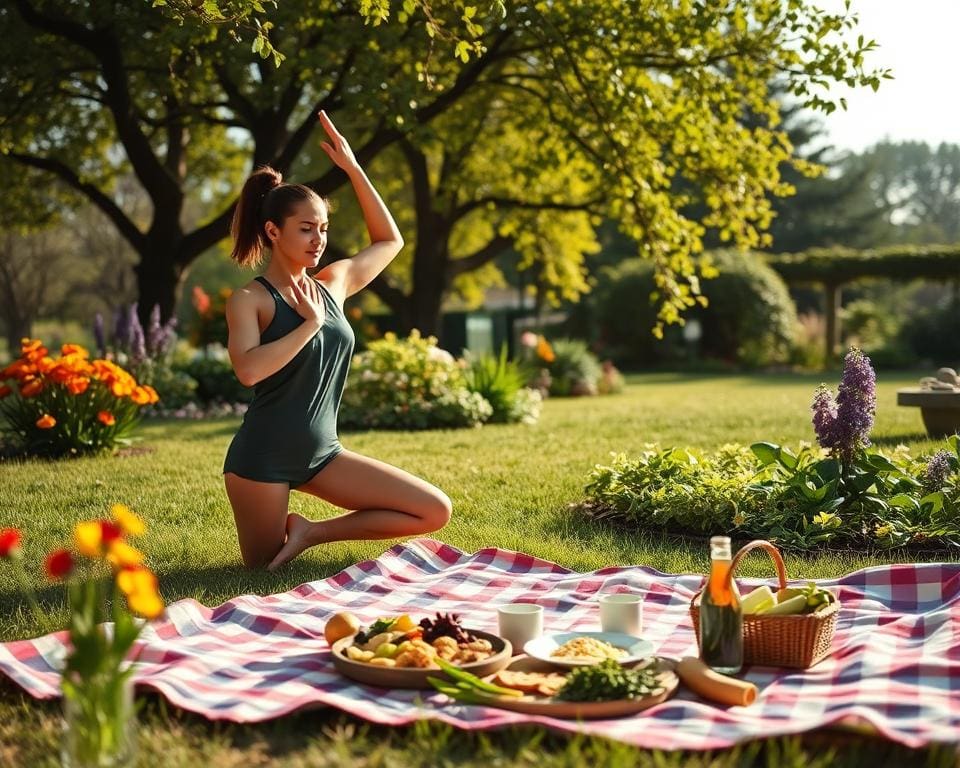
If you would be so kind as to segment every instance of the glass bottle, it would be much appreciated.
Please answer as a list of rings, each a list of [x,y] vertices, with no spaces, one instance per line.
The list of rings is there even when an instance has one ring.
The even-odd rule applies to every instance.
[[[731,538],[724,536],[715,536],[710,539],[711,559],[711,569],[708,581],[701,594],[699,614],[699,627],[701,658],[709,667],[723,674],[735,674],[740,671],[743,661],[743,644],[742,613],[739,594],[735,584],[729,577],[731,562]]]

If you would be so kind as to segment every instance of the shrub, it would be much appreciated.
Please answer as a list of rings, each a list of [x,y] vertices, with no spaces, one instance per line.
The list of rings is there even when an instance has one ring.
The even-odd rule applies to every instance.
[[[862,450],[846,468],[822,449],[803,444],[797,452],[771,443],[756,443],[750,449],[730,444],[711,456],[679,447],[660,450],[653,446],[633,460],[619,454],[609,466],[597,466],[588,477],[586,511],[595,519],[611,519],[642,530],[659,530],[700,535],[728,533],[742,538],[768,538],[784,548],[802,550],[825,545],[864,548],[891,548],[911,544],[917,546],[960,546],[960,488],[957,471],[960,461],[957,436],[949,439],[950,450],[914,459],[903,446],[888,456],[876,450]]]
[[[249,403],[253,396],[253,388],[242,385],[237,378],[230,362],[222,348],[214,347],[214,354],[199,354],[190,361],[178,367],[178,370],[192,378],[196,383],[196,397],[202,404],[217,403]]]
[[[226,302],[233,291],[229,288],[223,288],[211,297],[199,286],[193,286],[192,302],[196,313],[191,319],[188,337],[191,344],[196,347],[205,347],[212,344],[226,345],[228,341],[228,329],[226,319]]]
[[[148,385],[141,386],[131,374],[111,361],[101,359],[89,360],[89,353],[82,346],[71,344],[63,345],[60,358],[51,358],[40,340],[23,339],[20,357],[0,372],[0,381],[11,382],[0,385],[0,411],[4,417],[3,429],[19,452],[36,455],[57,456],[98,452],[128,443],[130,434],[137,423],[141,406],[157,402],[157,392]]]
[[[549,388],[550,395],[557,396],[582,395],[594,395],[598,393],[597,384],[602,372],[600,363],[584,341],[572,339],[557,339],[552,344],[553,358],[547,365],[551,380]]]
[[[506,347],[504,344],[499,356],[485,354],[474,359],[468,359],[468,366],[465,371],[467,387],[473,392],[480,394],[491,405],[492,411],[490,421],[496,423],[509,423],[514,422],[535,423],[539,417],[542,399],[538,391],[527,389],[524,371],[518,363],[508,360]]]
[[[960,462],[960,435],[948,439],[949,450],[941,450],[929,457],[912,458],[903,446],[889,456],[868,447],[875,407],[875,375],[868,358],[855,348],[846,356],[843,376],[836,397],[822,385],[815,394],[812,409],[814,430],[822,447],[803,445],[797,453],[771,442],[757,442],[748,449],[729,445],[712,457],[678,449],[648,450],[634,461],[618,455],[612,467],[596,467],[587,483],[588,510],[598,517],[617,517],[633,525],[701,534],[733,530],[746,536],[768,538],[785,547],[805,549],[824,544],[889,547],[932,542],[953,547],[960,546],[960,484],[957,473]]]
[[[447,352],[437,347],[435,337],[422,338],[415,329],[408,338],[401,339],[392,333],[370,343],[367,350],[354,357],[340,410],[340,426],[346,428],[420,429],[444,427],[478,426],[492,415],[493,409],[483,396],[469,390],[464,369],[466,363],[457,361]]]
[[[953,365],[960,360],[960,304],[949,303],[944,306],[934,307],[918,313],[908,318],[904,323],[901,330],[901,338],[904,346],[931,366]]]
[[[756,254],[727,251],[719,251],[712,254],[720,275],[701,284],[709,305],[689,310],[688,317],[699,319],[702,330],[699,351],[702,356],[748,366],[761,366],[786,361],[795,332],[796,311],[783,280]],[[622,363],[648,365],[682,361],[689,356],[679,327],[667,326],[663,340],[656,339],[651,332],[656,320],[649,298],[656,289],[651,264],[638,259],[630,259],[603,272],[594,300],[600,337],[606,352]]]

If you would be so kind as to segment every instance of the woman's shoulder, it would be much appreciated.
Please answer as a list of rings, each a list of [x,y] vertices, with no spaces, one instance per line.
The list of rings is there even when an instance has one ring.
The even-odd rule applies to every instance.
[[[227,300],[227,307],[237,310],[242,310],[247,307],[255,309],[272,298],[268,289],[259,279],[255,278],[246,284],[235,289],[231,294]]]

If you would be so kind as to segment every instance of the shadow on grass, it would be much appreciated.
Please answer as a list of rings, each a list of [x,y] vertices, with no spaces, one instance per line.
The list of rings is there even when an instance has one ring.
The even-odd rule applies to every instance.
[[[873,445],[883,447],[896,447],[898,444],[905,443],[929,441],[934,441],[937,439],[928,437],[926,433],[918,431],[918,432],[876,436],[871,436],[870,440]]]
[[[168,604],[187,598],[197,600],[210,608],[243,594],[268,595],[286,592],[306,583],[327,578],[354,564],[353,558],[341,556],[331,558],[318,564],[315,559],[291,562],[274,573],[263,570],[249,570],[242,565],[188,568],[159,573],[162,595]],[[36,589],[36,596],[41,612],[52,617],[59,611],[65,610],[65,594],[63,585],[48,584]],[[20,591],[0,591],[0,615],[11,615],[17,607],[28,609]],[[62,628],[51,626],[41,630],[47,632]]]
[[[743,768],[776,765],[804,765],[813,768],[895,765],[956,766],[956,754],[949,744],[914,750],[876,737],[826,730],[745,743],[728,750],[705,752],[669,752],[645,750],[597,737],[564,734],[535,724],[483,731],[460,731],[447,724],[425,721],[402,727],[377,726],[330,708],[303,710],[269,722],[236,724],[210,721],[172,705],[152,690],[139,690],[136,698],[143,705],[138,714],[139,748],[142,764],[160,765],[205,763],[240,765],[245,755],[256,766],[269,754],[271,762],[279,760],[330,766],[359,765],[449,766],[514,765],[526,768],[593,764],[597,765],[650,767]],[[9,733],[22,736],[19,754],[33,766],[56,754],[61,704],[60,700],[35,701],[12,683],[0,677],[0,707]]]

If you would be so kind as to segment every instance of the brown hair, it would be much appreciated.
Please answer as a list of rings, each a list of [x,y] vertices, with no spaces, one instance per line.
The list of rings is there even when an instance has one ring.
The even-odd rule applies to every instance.
[[[272,221],[280,227],[286,217],[290,215],[295,204],[305,200],[321,200],[326,203],[315,191],[304,185],[283,183],[281,173],[267,165],[260,167],[250,175],[244,184],[232,219],[231,232],[234,242],[231,258],[242,266],[255,266],[260,263],[264,249],[270,245],[264,229],[265,222]]]

